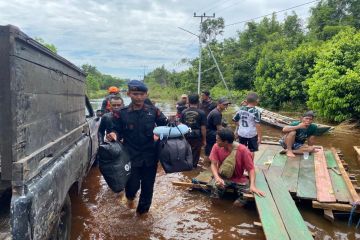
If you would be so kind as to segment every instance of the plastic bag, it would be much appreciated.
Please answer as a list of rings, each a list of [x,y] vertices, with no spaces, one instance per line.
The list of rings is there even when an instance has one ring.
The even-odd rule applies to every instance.
[[[131,164],[129,155],[124,147],[121,143],[117,142],[112,142],[106,143],[100,145],[98,150],[99,168],[106,182],[112,191],[117,193],[122,191],[125,187],[128,179],[129,179],[131,171]]]

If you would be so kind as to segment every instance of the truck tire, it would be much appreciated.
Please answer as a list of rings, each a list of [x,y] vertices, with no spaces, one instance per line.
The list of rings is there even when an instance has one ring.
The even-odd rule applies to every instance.
[[[71,229],[71,200],[69,194],[67,194],[59,216],[59,219],[57,223],[54,227],[53,233],[52,234],[50,238],[52,240],[68,240],[70,239]]]

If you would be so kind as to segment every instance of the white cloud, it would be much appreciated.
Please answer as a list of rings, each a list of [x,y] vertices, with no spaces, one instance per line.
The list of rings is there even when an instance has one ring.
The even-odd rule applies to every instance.
[[[252,1],[248,0],[241,1],[235,0],[200,0],[196,1],[184,0],[133,0],[129,1],[111,0],[60,0],[56,1],[34,0],[0,0],[0,25],[12,24],[17,26],[31,37],[42,37],[46,42],[53,43],[58,49],[59,54],[78,65],[89,63],[98,67],[100,71],[122,77],[135,78],[142,74],[144,65],[151,69],[163,64],[170,68],[179,68],[176,64],[181,58],[187,57],[191,58],[197,56],[198,52],[196,38],[176,28],[180,26],[195,32],[199,29],[199,18],[193,18],[193,12],[210,14],[218,12],[225,20],[227,24],[259,16],[303,3],[299,0],[293,1],[277,0],[273,1],[257,0]],[[234,36],[237,30],[242,28],[243,24],[225,28],[225,36]],[[302,17],[307,17],[309,5],[294,10]],[[280,19],[284,14],[279,14]]]

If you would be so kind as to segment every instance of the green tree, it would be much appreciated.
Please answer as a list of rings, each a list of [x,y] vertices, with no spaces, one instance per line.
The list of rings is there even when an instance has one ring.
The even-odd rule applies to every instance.
[[[42,38],[38,37],[36,37],[35,40],[46,47],[47,48],[54,53],[57,53],[57,49],[55,45],[53,44],[46,43]]]
[[[219,35],[222,35],[224,31],[225,25],[224,19],[221,17],[219,18],[211,19],[207,19],[202,23],[201,28],[203,35],[203,42],[207,42],[216,41],[216,37]]]
[[[314,73],[312,77],[307,80],[309,87],[309,98],[308,105],[315,110],[322,116],[330,120],[338,122],[351,118],[360,119],[360,37],[360,33],[355,31],[355,29],[346,29],[338,34],[323,46],[320,53],[314,69]]]
[[[321,0],[317,5],[317,6],[311,9],[311,15],[309,19],[309,23],[308,27],[312,36],[322,40],[326,40],[337,34],[342,29],[341,26],[352,26],[359,29],[360,27],[360,0]]]

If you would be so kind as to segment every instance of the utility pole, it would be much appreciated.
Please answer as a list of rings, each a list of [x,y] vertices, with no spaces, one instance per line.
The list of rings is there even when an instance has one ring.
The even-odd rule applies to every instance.
[[[200,24],[199,44],[199,63],[198,80],[198,94],[200,94],[200,90],[201,74],[201,69],[202,49],[202,39],[203,35],[202,28],[203,19],[206,18],[215,18],[215,13],[213,13],[213,15],[208,16],[204,13],[201,15],[196,15],[196,11],[194,14],[194,17],[199,17],[201,19]]]

